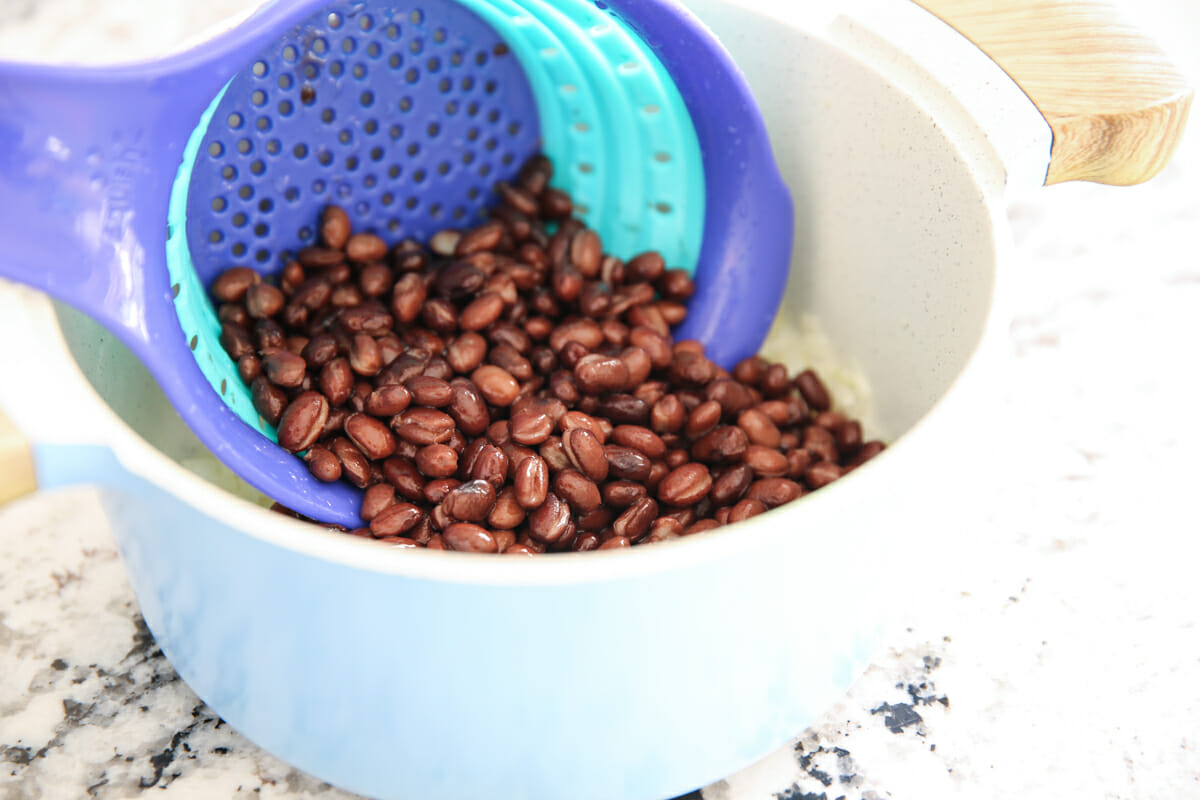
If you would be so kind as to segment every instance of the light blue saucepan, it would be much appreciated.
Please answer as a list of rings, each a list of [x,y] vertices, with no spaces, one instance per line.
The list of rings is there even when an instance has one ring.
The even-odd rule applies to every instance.
[[[958,481],[971,480],[970,427],[997,422],[971,418],[976,392],[986,387],[993,347],[1004,344],[1003,294],[997,267],[1009,251],[1004,192],[1041,185],[1051,158],[1051,130],[1027,96],[975,46],[916,5],[883,0],[826,4],[692,0],[687,4],[717,33],[742,66],[762,108],[783,175],[796,201],[792,275],[767,355],[819,368],[842,405],[867,414],[869,432],[895,443],[880,458],[823,490],[745,523],[658,546],[524,559],[429,551],[397,551],[272,514],[210,456],[180,420],[134,354],[95,322],[29,289],[0,285],[0,406],[32,444],[32,469],[42,490],[77,481],[97,483],[145,620],[184,681],[234,728],[293,765],[351,791],[388,799],[649,800],[677,795],[728,775],[783,745],[837,701],[875,650],[890,618],[911,610],[922,589],[948,577],[971,527],[948,528],[939,512]]]

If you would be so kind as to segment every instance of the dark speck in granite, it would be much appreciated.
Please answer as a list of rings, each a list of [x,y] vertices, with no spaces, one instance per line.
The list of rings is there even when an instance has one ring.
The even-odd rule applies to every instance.
[[[897,689],[903,688],[908,696],[910,702],[889,703],[885,702],[870,710],[871,715],[883,714],[883,721],[888,730],[897,734],[902,733],[906,728],[923,722],[923,718],[916,710],[916,706],[927,706],[937,703],[948,709],[951,703],[946,695],[938,696],[932,680],[927,679],[915,682],[901,682],[896,684]],[[942,665],[940,656],[923,655],[920,670],[924,676],[928,676]],[[923,728],[917,728],[918,735],[925,736]]]
[[[871,714],[884,713],[884,725],[893,733],[902,733],[904,728],[922,721],[922,717],[907,703],[900,703],[894,704],[884,703],[871,710]]]
[[[162,657],[161,651],[157,646],[154,638],[140,613],[133,618],[135,629],[133,636],[134,644],[125,657],[126,661],[136,657],[139,663],[154,658]]]
[[[149,758],[150,764],[154,771],[153,777],[148,780],[144,777],[140,784],[141,789],[159,785],[161,780],[163,786],[169,785],[171,781],[179,776],[177,772],[164,777],[164,771],[176,759],[176,751],[181,745],[186,749],[191,750],[187,746],[186,740],[201,723],[196,721],[188,726],[178,731],[173,735],[169,745],[161,752]]]
[[[927,682],[922,682],[918,684],[911,683],[907,684],[906,689],[914,706],[919,705],[930,705],[935,702],[939,703],[948,708],[950,704],[947,695],[938,696],[934,693],[923,694],[920,692],[929,690],[933,687]]]
[[[71,699],[63,700],[64,717],[67,722],[74,724],[78,724],[84,720],[93,707],[92,705],[85,705]]]
[[[801,768],[805,773],[819,781],[823,786],[827,787],[832,784],[832,780],[828,773],[816,767],[813,762],[815,757],[821,753],[832,752],[821,746],[818,750],[810,752],[802,752],[798,750],[798,756],[797,760]]]
[[[5,746],[0,746],[0,754],[2,754],[6,762],[20,765],[24,765],[30,763],[33,757],[33,752],[31,747],[23,747],[7,745]]]
[[[814,747],[801,740],[795,744],[796,761],[802,773],[825,787],[831,786],[834,782],[832,775],[836,770],[838,783],[844,785],[862,783],[858,778],[858,769],[848,750],[842,747],[819,745]],[[788,791],[799,792],[799,784],[794,784]],[[785,800],[785,795],[778,795],[781,800]]]
[[[810,792],[802,791],[797,784],[793,784],[792,786],[782,792],[776,793],[774,797],[778,800],[843,800],[844,796],[838,796],[834,798],[830,798],[824,791],[819,794]]]

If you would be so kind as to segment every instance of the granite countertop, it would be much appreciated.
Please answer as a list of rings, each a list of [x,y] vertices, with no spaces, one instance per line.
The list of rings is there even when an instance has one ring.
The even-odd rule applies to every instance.
[[[1194,577],[1200,527],[1194,503],[1200,424],[1196,345],[1200,338],[1200,125],[1194,124],[1174,162],[1153,183],[1125,189],[1080,184],[1049,188],[1010,207],[1017,245],[1008,278],[1014,307],[1006,360],[994,376],[992,424],[971,443],[972,490],[953,498],[979,559],[949,566],[931,555],[926,576],[950,587],[943,603],[898,632],[844,698],[795,741],[746,771],[690,795],[689,800],[855,800],[928,797],[1143,798],[1196,796],[1200,791],[1200,582]],[[0,799],[167,797],[351,798],[269,756],[228,727],[183,684],[159,651],[139,614],[93,489],[80,488],[36,494],[0,508]],[[0,0],[0,11],[30,16],[36,4]],[[93,4],[63,2],[46,6],[77,12]],[[1184,8],[1188,0],[1158,0],[1157,6]]]

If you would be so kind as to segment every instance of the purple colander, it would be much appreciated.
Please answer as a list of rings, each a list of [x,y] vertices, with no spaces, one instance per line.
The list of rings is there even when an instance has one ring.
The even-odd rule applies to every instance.
[[[279,0],[266,4],[244,22],[193,48],[152,62],[97,68],[0,63],[0,275],[34,286],[89,314],[126,344],[150,370],[182,418],[221,461],[254,487],[296,511],[323,522],[359,527],[360,489],[315,481],[298,458],[279,447],[219,343],[220,325],[205,289],[217,274],[235,264],[277,273],[295,249],[313,241],[319,211],[330,202],[347,207],[357,227],[394,241],[478,223],[496,201],[493,187],[539,150],[556,164],[554,185],[573,194],[579,216],[602,236],[608,251],[622,259],[652,248],[693,274],[698,288],[676,337],[702,340],[714,361],[727,367],[759,349],[781,301],[792,247],[793,204],[778,172],[758,108],[742,75],[715,37],[694,16],[671,0],[433,0],[402,2]]]

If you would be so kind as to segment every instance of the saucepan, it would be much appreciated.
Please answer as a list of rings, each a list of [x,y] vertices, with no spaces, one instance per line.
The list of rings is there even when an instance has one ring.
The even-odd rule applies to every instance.
[[[1012,195],[1069,179],[1134,184],[1163,167],[1185,123],[1191,90],[1155,47],[1099,3],[1046,0],[848,0],[826,3],[688,0],[686,5],[717,34],[739,63],[761,105],[779,166],[795,200],[795,242],[787,293],[766,348],[768,355],[823,371],[839,403],[865,416],[869,434],[892,444],[880,457],[817,493],[735,526],[643,548],[529,559],[389,549],[267,511],[268,504],[208,455],[131,352],[92,320],[33,291],[5,284],[0,293],[0,406],[12,422],[0,428],[4,495],[86,481],[97,485],[145,620],[181,677],[229,724],[285,761],[339,786],[379,798],[654,798],[679,794],[735,772],[788,741],[838,699],[859,673],[913,593],[906,577],[949,532],[928,520],[945,486],[970,477],[961,443],[972,425],[997,424],[973,413],[1003,325],[1003,274],[1010,251],[1005,209]]]

